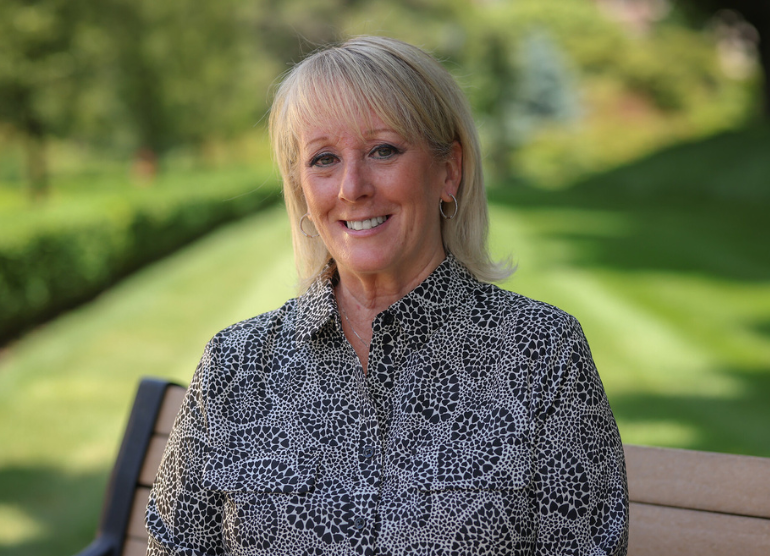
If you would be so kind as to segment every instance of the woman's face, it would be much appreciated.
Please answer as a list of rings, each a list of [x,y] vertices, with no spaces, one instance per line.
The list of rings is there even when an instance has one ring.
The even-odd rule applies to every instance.
[[[309,216],[337,265],[341,276],[352,273],[362,278],[366,275],[387,275],[402,281],[407,281],[437,266],[445,258],[440,227],[439,200],[450,201],[450,194],[456,194],[461,177],[461,147],[455,143],[449,157],[442,161],[437,160],[424,143],[410,144],[373,113],[365,128],[352,129],[345,123],[334,121],[306,128],[300,136],[300,184],[307,203]]]

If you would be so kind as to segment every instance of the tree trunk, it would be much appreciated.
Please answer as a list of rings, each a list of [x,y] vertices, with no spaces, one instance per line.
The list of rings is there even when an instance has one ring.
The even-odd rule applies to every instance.
[[[151,148],[143,147],[135,153],[132,165],[132,175],[134,180],[137,185],[144,187],[152,185],[158,172],[158,162],[156,153]]]
[[[764,121],[770,121],[770,3],[766,0],[731,0],[726,3],[725,7],[739,11],[750,24],[757,30],[759,37],[758,52],[763,82],[761,92],[761,113]]]
[[[757,29],[760,37],[758,47],[759,59],[762,72],[763,85],[762,86],[762,104],[761,108],[764,121],[770,122],[770,21],[766,18],[752,22]]]
[[[49,191],[49,186],[47,166],[45,138],[43,134],[39,132],[28,132],[26,135],[25,147],[26,155],[27,177],[30,196],[35,200],[40,200],[47,197]]]

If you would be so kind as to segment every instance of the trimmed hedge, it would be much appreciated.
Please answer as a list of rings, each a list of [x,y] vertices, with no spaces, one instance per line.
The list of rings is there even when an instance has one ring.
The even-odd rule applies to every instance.
[[[279,200],[280,196],[278,186],[259,187],[253,176],[240,175],[234,177],[205,175],[183,180],[176,178],[146,189],[126,188],[116,191],[83,195],[80,204],[73,200],[69,211],[61,210],[49,219],[34,218],[32,225],[16,225],[10,233],[6,226],[0,235],[0,344],[61,312],[90,299],[122,277],[148,263],[159,259],[223,223],[245,216]]]

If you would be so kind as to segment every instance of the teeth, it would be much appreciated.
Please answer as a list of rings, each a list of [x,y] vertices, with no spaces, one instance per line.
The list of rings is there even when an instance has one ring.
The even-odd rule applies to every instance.
[[[360,221],[346,221],[346,224],[349,229],[358,230],[367,230],[379,226],[387,220],[387,216],[380,216],[373,218],[369,219]]]

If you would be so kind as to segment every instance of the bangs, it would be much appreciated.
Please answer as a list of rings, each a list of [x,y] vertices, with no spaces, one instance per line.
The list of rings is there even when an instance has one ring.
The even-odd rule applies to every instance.
[[[410,142],[418,138],[418,127],[407,114],[402,114],[402,103],[396,101],[394,96],[384,94],[380,88],[370,87],[368,82],[352,81],[339,74],[333,77],[327,74],[323,74],[312,80],[306,80],[300,84],[295,92],[297,97],[287,112],[288,127],[296,132],[296,140],[302,130],[309,127],[322,126],[328,122],[343,123],[349,128],[362,136],[372,128],[372,114],[376,115],[386,124]]]
[[[430,132],[442,118],[435,94],[413,69],[396,57],[370,52],[365,48],[349,48],[343,49],[335,48],[318,52],[294,68],[282,85],[281,114],[273,113],[279,128],[273,140],[279,142],[291,165],[296,163],[299,146],[299,133],[308,127],[322,125],[328,122],[344,122],[351,129],[362,136],[372,128],[371,115],[375,115],[411,144],[424,140],[433,148],[441,151],[444,144],[451,142],[453,137],[436,137]]]

